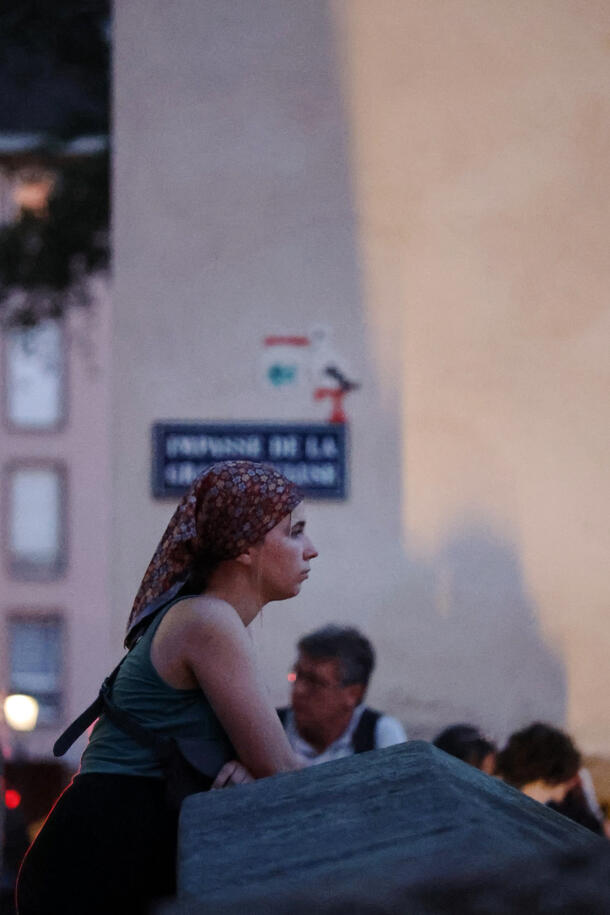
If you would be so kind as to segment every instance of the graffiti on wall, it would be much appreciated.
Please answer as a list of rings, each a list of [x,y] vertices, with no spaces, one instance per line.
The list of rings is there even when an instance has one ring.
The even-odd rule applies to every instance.
[[[308,334],[298,335],[270,334],[263,338],[263,353],[261,359],[261,380],[267,390],[282,391],[304,391],[309,390],[314,401],[327,401],[330,409],[328,423],[346,423],[345,399],[347,395],[359,388],[360,384],[354,380],[345,360],[333,346],[331,329],[323,326],[316,326]]]

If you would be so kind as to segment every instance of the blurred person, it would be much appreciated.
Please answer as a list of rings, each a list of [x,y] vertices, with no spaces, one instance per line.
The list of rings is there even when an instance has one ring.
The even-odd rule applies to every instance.
[[[17,898],[19,915],[47,915],[145,913],[153,899],[174,894],[178,808],[169,804],[166,791],[174,774],[157,747],[172,748],[170,762],[186,762],[173,748],[194,745],[215,764],[205,788],[238,784],[301,767],[271,704],[247,628],[266,603],[298,595],[317,553],[305,531],[305,511],[300,490],[270,466],[246,461],[226,461],[204,471],[181,500],[146,571],[129,618],[125,643],[129,651],[101,690],[102,709],[82,758],[80,771],[60,797],[25,858],[18,880]],[[55,750],[60,754],[89,725],[98,706],[94,702],[60,738]]]
[[[370,641],[355,628],[330,624],[302,637],[297,644],[298,655],[291,677],[292,683],[291,706],[277,710],[292,748],[305,765],[312,765],[373,749],[385,747],[406,741],[406,734],[402,725],[397,719],[365,706],[364,699],[375,662],[374,650]]]
[[[539,722],[511,735],[505,748],[498,756],[496,774],[509,784],[536,800],[559,812],[583,826],[600,835],[605,835],[603,818],[597,814],[599,807],[588,771],[581,767],[581,755],[571,738],[561,730]]]
[[[562,731],[544,723],[536,722],[526,728],[511,735],[505,748],[498,754],[496,773],[500,778],[533,799],[545,804],[550,802],[561,803],[570,789],[576,785],[581,764],[581,756],[572,739]]]
[[[433,741],[434,745],[445,752],[479,769],[489,775],[493,774],[495,770],[497,753],[495,744],[484,736],[476,727],[466,724],[454,724],[444,729]]]

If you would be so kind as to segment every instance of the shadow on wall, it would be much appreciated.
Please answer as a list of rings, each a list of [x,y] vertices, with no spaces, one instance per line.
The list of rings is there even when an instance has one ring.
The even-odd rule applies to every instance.
[[[401,577],[405,586],[400,631],[393,633],[391,646],[384,646],[384,660],[404,677],[389,696],[405,721],[410,737],[432,739],[445,725],[460,721],[475,723],[500,742],[516,729],[538,718],[561,726],[566,712],[566,685],[562,662],[544,640],[538,625],[535,605],[527,593],[518,555],[514,545],[483,522],[466,522],[451,532],[438,552],[428,560],[409,559]]]

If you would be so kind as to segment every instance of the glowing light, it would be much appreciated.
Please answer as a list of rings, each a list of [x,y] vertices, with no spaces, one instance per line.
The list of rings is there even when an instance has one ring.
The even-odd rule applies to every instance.
[[[20,805],[21,801],[21,794],[17,790],[13,789],[7,789],[5,792],[5,805],[7,809],[16,809]]]
[[[296,680],[296,673],[294,672],[289,672],[287,675],[287,679],[290,683],[294,683]]]
[[[37,722],[39,710],[39,706],[37,700],[31,696],[22,694],[13,694],[6,697],[4,701],[4,715],[8,724],[13,730],[25,732],[33,730]]]
[[[51,173],[23,174],[13,190],[13,198],[15,203],[20,210],[30,212],[38,216],[44,216],[47,212],[49,198],[55,184],[55,178]]]

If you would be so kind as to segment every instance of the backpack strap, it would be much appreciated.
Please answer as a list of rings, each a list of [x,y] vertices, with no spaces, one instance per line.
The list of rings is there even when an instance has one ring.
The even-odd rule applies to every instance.
[[[136,741],[139,745],[152,750],[162,762],[168,759],[174,751],[175,745],[173,738],[159,736],[152,731],[139,724],[136,719],[115,704],[111,699],[111,690],[121,665],[127,656],[126,655],[108,677],[104,681],[97,697],[91,705],[74,720],[55,742],[53,749],[53,753],[55,757],[63,756],[72,745],[103,712],[115,726]]]
[[[162,763],[168,760],[176,748],[176,741],[170,737],[163,737],[139,724],[137,720],[123,709],[118,706],[111,700],[110,695],[112,684],[104,681],[100,693],[104,713],[117,728],[129,736],[142,747],[153,750],[157,757]]]
[[[62,733],[53,746],[53,753],[55,757],[62,757],[72,745],[102,713],[104,707],[103,696],[104,690],[110,691],[120,668],[127,655],[126,655],[104,681],[97,697]]]
[[[375,731],[377,722],[383,713],[368,707],[364,709],[359,722],[352,736],[352,744],[354,753],[366,752],[375,748]]]
[[[136,634],[131,634],[128,651],[111,673],[104,681],[96,698],[64,731],[56,741],[53,747],[53,753],[55,757],[63,756],[72,745],[104,711],[115,726],[126,733],[142,746],[152,749],[164,758],[169,751],[166,744],[171,738],[161,738],[141,726],[138,722],[112,702],[110,698],[111,690],[120,668],[132,649],[154,621],[159,618],[160,611],[170,608],[182,594],[180,592],[186,582],[180,581],[162,596],[163,600],[157,600],[147,608],[146,617],[138,621]]]
[[[375,748],[375,730],[378,719],[381,717],[382,713],[376,710],[368,708],[364,709],[359,722],[352,736],[352,745],[354,753],[364,752]],[[290,711],[290,707],[282,707],[276,709],[279,718],[281,723],[285,727],[288,717]]]

